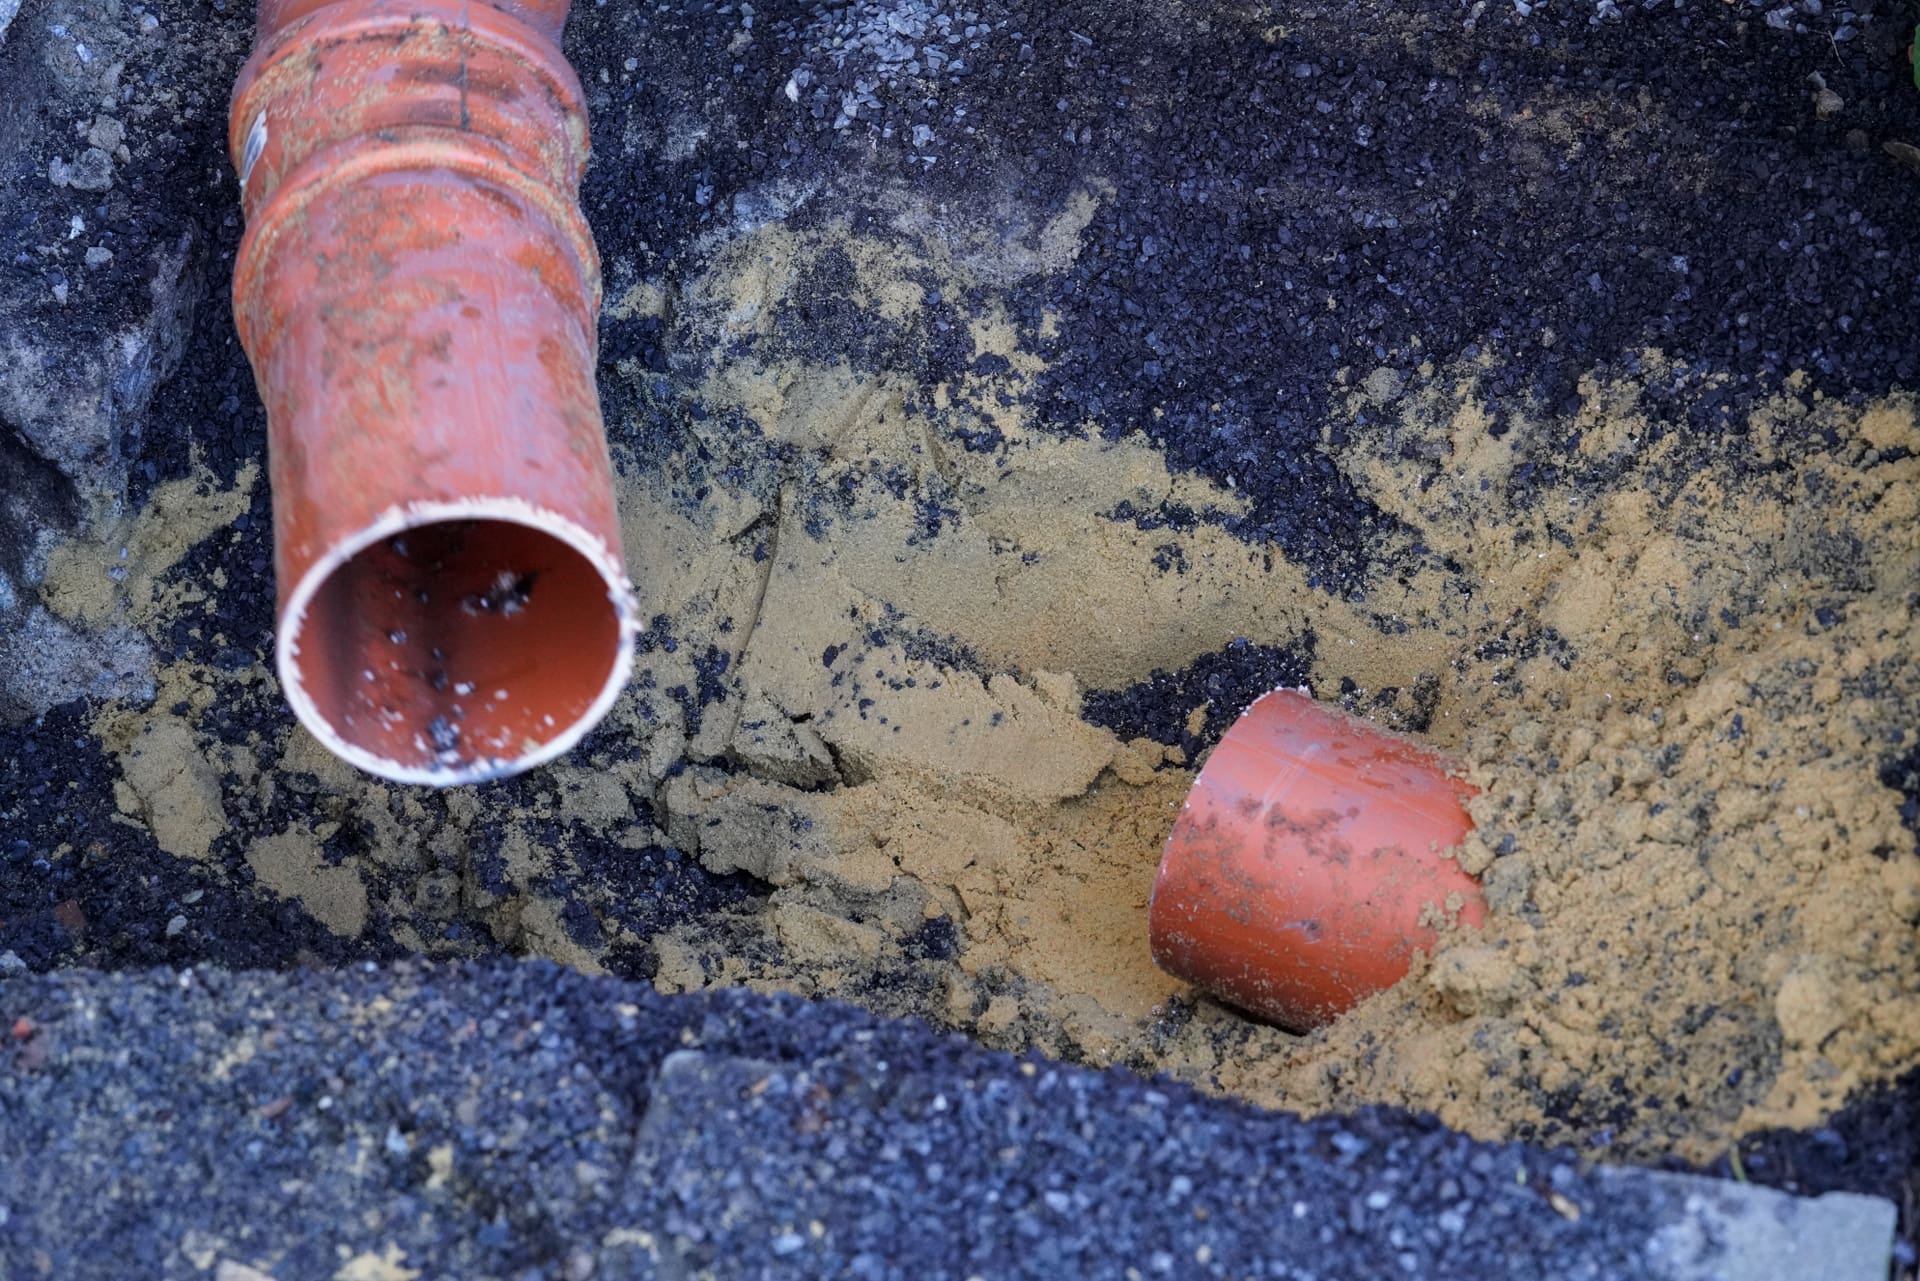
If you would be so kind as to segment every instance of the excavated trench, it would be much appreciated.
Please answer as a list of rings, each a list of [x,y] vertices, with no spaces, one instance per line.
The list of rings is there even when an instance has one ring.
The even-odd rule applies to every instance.
[[[258,418],[241,356],[207,307],[142,448],[125,516],[72,530],[27,578],[51,618],[82,632],[132,627],[153,650],[152,690],[59,705],[0,737],[14,783],[0,813],[17,837],[1,941],[27,964],[327,964],[389,956],[538,955],[684,990],[737,984],[844,1000],[1075,1060],[1159,1072],[1263,1104],[1307,1110],[1401,1103],[1480,1136],[1568,1140],[1620,1159],[1713,1159],[1747,1133],[1816,1125],[1920,1064],[1920,857],[1916,857],[1920,441],[1906,331],[1911,177],[1844,135],[1893,136],[1902,100],[1874,28],[1824,72],[1852,114],[1816,121],[1801,82],[1828,45],[1718,12],[1632,36],[1551,15],[1466,30],[1440,5],[1358,32],[1342,13],[1175,15],[1087,7],[959,22],[971,74],[895,65],[862,7],[741,24],[734,10],[585,11],[569,34],[593,107],[598,158],[586,193],[607,268],[601,383],[645,633],[633,688],[569,759],[523,779],[441,792],[388,786],[351,772],[290,724],[269,669],[272,596]],[[1152,967],[1144,911],[1160,846],[1199,761],[1252,696],[1300,685],[1458,756],[1481,791],[1461,864],[1484,880],[1492,916],[1325,1032],[1298,1038],[1250,1023]],[[180,33],[232,58],[235,32],[209,18]],[[229,253],[235,228],[180,208]]]

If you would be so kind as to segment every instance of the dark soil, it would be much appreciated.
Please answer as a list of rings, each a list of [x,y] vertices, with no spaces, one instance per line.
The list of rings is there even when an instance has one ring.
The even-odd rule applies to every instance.
[[[1146,680],[1124,690],[1091,692],[1085,699],[1083,717],[1112,730],[1124,740],[1144,737],[1181,747],[1190,761],[1214,745],[1243,709],[1269,690],[1304,685],[1312,664],[1313,636],[1309,632],[1296,645],[1283,648],[1254,645],[1240,639],[1221,651],[1201,658],[1178,673],[1155,672]],[[1207,710],[1197,732],[1189,732],[1186,721],[1191,710],[1204,704]]]
[[[1150,9],[1069,3],[1006,17],[1011,32],[957,73],[922,77],[838,130],[835,107],[860,78],[809,47],[827,18],[759,20],[769,33],[730,61],[712,54],[739,26],[725,6],[584,11],[569,30],[572,55],[591,74],[601,49],[642,50],[636,83],[592,90],[600,135],[678,119],[696,102],[707,137],[677,162],[599,166],[585,196],[609,262],[647,274],[674,260],[673,246],[731,214],[771,177],[815,184],[855,168],[911,180],[959,200],[989,189],[1043,208],[1086,183],[1114,189],[1071,272],[1038,285],[1021,311],[1036,331],[1042,307],[1063,317],[1039,402],[1060,431],[1145,432],[1177,466],[1235,483],[1255,504],[1233,532],[1319,569],[1328,589],[1363,593],[1368,575],[1417,555],[1317,452],[1335,373],[1495,355],[1495,404],[1536,421],[1536,470],[1573,451],[1552,425],[1583,373],[1632,367],[1643,346],[1678,359],[1666,428],[1716,440],[1788,372],[1804,369],[1827,394],[1864,398],[1913,381],[1920,359],[1900,337],[1915,299],[1913,248],[1901,235],[1912,177],[1877,149],[1912,119],[1904,33],[1893,21],[1859,28],[1828,16],[1804,39],[1768,27],[1752,9],[1706,4],[1595,27],[1583,12],[1489,13],[1462,39],[1455,6],[1426,2],[1358,23],[1348,7],[1226,10],[1207,29],[1176,26]],[[820,263],[816,306],[787,335],[798,349],[862,363],[878,341],[914,349],[930,378],[943,368],[937,307],[917,334],[878,336],[836,303],[832,263]],[[1472,103],[1500,113],[1562,111],[1535,130],[1460,126]],[[1840,119],[1814,119],[1807,76],[1816,71],[1849,104]],[[912,133],[958,105],[972,126],[916,148]],[[780,87],[796,66],[812,73],[798,126]],[[844,200],[803,205],[788,221],[863,214]],[[1572,131],[1598,127],[1608,141],[1571,146]],[[664,368],[672,345],[634,337]]]

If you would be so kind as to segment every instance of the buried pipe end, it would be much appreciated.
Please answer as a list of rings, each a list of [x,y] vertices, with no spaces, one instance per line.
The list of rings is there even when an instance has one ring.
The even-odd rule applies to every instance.
[[[286,600],[276,660],[289,705],[321,745],[369,773],[401,783],[453,786],[509,776],[543,764],[567,751],[605,716],[630,676],[637,625],[635,603],[617,551],[565,517],[513,497],[412,504],[388,512],[311,564]]]
[[[1429,749],[1289,690],[1275,690],[1253,703],[1227,732],[1198,776],[1165,845],[1149,909],[1150,946],[1157,965],[1186,982],[1292,1032],[1314,1030],[1407,975],[1415,952],[1433,950],[1440,920],[1477,927],[1486,913],[1479,885],[1446,851],[1473,829],[1463,803],[1476,792]]]

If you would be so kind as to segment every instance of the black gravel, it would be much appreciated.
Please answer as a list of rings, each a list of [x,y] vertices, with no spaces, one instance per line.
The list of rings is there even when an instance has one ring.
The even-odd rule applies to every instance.
[[[642,1171],[660,1190],[670,1258],[683,1267],[741,1277],[839,1276],[875,1280],[932,1276],[1081,1276],[1362,1277],[1606,1277],[1660,1274],[1643,1256],[1648,1230],[1666,1207],[1651,1191],[1603,1189],[1567,1155],[1472,1143],[1429,1120],[1376,1110],[1317,1122],[1247,1111],[1125,1075],[897,1054],[905,1047],[871,1044],[803,1068],[695,1054],[668,1060],[642,1138]],[[969,1214],[942,1213],[949,1189],[964,1189]]]
[[[681,1276],[687,1264],[735,1277],[1120,1276],[1131,1266],[1145,1275],[1609,1278],[1653,1274],[1642,1254],[1649,1228],[1673,1215],[1675,1196],[1631,1185],[1603,1187],[1567,1153],[1474,1142],[1425,1119],[1379,1108],[1305,1123],[1132,1076],[1026,1062],[845,1007],[736,992],[678,998],[541,964],[451,971],[416,968],[236,975],[210,971],[32,976],[0,986],[0,1276],[198,1277],[225,1259],[284,1277],[331,1276],[366,1253],[430,1275],[560,1278]],[[691,1048],[701,1060],[680,1059],[656,1087],[668,1055]]]

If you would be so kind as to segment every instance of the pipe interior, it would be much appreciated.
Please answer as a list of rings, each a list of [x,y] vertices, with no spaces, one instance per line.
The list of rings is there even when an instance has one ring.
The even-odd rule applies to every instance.
[[[620,627],[611,586],[587,557],[543,530],[508,520],[479,519],[428,523],[382,540],[345,561],[319,586],[292,641],[299,679],[320,717],[347,743],[403,768],[478,774],[502,770],[575,726],[602,693],[619,659]]]

